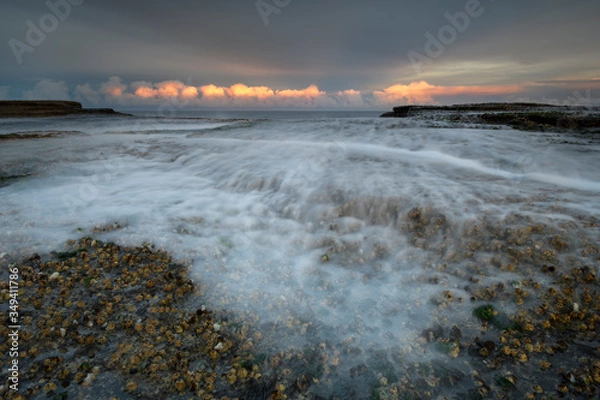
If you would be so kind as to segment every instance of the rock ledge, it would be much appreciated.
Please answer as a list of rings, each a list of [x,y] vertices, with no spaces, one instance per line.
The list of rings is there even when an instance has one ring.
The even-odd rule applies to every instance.
[[[72,101],[38,100],[12,100],[10,101],[0,101],[0,118],[15,118],[38,117],[45,117],[62,116],[76,114],[95,114],[118,115],[128,115],[117,112],[110,108],[83,108],[81,103]]]
[[[472,103],[446,106],[420,105],[409,105],[394,107],[393,111],[382,114],[382,118],[408,118],[449,123],[451,127],[470,127],[508,126],[515,129],[533,131],[544,131],[548,130],[563,132],[600,133],[600,109],[589,107],[562,106],[534,103]]]

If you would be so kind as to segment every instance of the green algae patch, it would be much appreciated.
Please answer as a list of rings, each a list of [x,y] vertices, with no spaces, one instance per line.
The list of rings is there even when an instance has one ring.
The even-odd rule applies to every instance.
[[[493,305],[489,304],[486,304],[481,306],[474,309],[473,314],[481,320],[489,323],[497,328],[501,330],[516,330],[520,331],[522,328],[519,324],[512,320],[510,318],[507,314],[499,311],[495,309]]]

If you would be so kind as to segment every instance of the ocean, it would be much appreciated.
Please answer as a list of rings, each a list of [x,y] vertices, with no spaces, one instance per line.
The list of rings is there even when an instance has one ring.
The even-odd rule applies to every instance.
[[[100,116],[2,120],[0,135],[18,135],[22,138],[0,141],[0,252],[6,258],[61,249],[67,240],[87,236],[128,245],[151,243],[190,264],[190,277],[206,287],[203,303],[209,308],[258,314],[258,324],[274,331],[294,320],[309,323],[316,329],[269,335],[269,346],[283,349],[321,343],[336,349],[347,343],[363,351],[343,353],[338,375],[351,382],[350,368],[368,363],[369,354],[401,354],[404,360],[419,362],[450,357],[437,347],[423,342],[423,332],[434,326],[459,327],[463,337],[481,336],[481,322],[473,313],[474,307],[489,303],[509,316],[540,305],[533,280],[546,288],[554,283],[542,266],[598,266],[598,254],[584,250],[600,242],[600,139],[594,136],[467,127],[451,129],[442,122],[408,119],[378,119],[378,112],[271,112],[265,111],[181,112],[163,118],[136,111],[134,117]],[[464,352],[448,361],[468,377],[480,365]],[[503,287],[509,295],[482,296],[482,289]],[[527,287],[530,294],[523,302],[515,301],[514,290]]]

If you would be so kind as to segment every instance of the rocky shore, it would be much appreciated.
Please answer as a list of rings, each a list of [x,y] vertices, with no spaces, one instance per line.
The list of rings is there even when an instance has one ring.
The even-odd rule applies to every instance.
[[[184,174],[161,177],[158,171],[200,153],[181,151],[188,144],[142,137],[96,141],[93,134],[83,147],[30,142],[2,142],[0,186],[9,206],[0,209],[0,219],[12,244],[0,246],[0,357],[0,399],[396,399],[596,399],[600,391],[600,220],[596,211],[597,179],[584,182],[592,193],[570,191],[568,186],[542,186],[526,178],[531,164],[511,156],[510,148],[495,155],[494,160],[518,160],[508,183],[516,191],[497,191],[498,178],[479,186],[490,193],[470,192],[468,187],[490,179],[475,170],[473,180],[464,173],[448,176],[466,184],[447,187],[451,179],[432,181],[419,171],[422,159],[403,170],[410,179],[402,181],[394,163],[389,174],[403,184],[419,179],[425,191],[357,194],[333,187],[308,192],[319,201],[298,205],[332,204],[332,213],[320,218],[324,235],[296,236],[297,229],[271,232],[280,222],[261,227],[259,241],[246,234],[241,244],[235,236],[251,215],[223,222],[231,213],[227,207],[214,224],[203,219],[223,197],[211,197],[199,214],[173,214],[166,231],[158,215],[149,214],[157,229],[121,220],[92,226],[90,220],[132,209],[130,186],[146,180],[170,197],[184,186],[169,187],[166,182]],[[49,218],[57,210],[50,197],[78,193],[60,184],[60,174],[67,169],[85,172],[65,176],[66,183],[83,176],[85,184],[102,175],[100,191],[124,192],[124,196],[109,197],[111,205],[127,199],[127,208],[105,208],[89,203],[73,208],[83,216]],[[42,214],[18,218],[33,206],[11,206],[26,199],[8,187],[32,176],[32,182],[21,186],[38,199],[48,199]],[[242,174],[243,184],[255,194],[271,176]],[[201,153],[208,163],[192,164],[184,173],[227,164]],[[270,238],[288,231],[304,243],[292,246]],[[548,136],[549,140],[571,135],[526,135],[504,130],[493,136],[517,139],[521,136]],[[44,181],[36,175],[56,159],[59,170]],[[9,368],[18,361],[19,392],[12,390]],[[409,287],[397,278],[405,277],[419,294],[413,298],[395,294]],[[366,159],[356,169],[389,161],[364,154]],[[55,239],[63,223],[71,231],[73,240]],[[155,239],[177,252],[180,259],[146,241]],[[118,159],[142,158],[142,168],[133,163],[117,166]],[[597,168],[592,155],[574,166]],[[306,260],[307,269],[295,275],[296,258]],[[562,153],[540,153],[560,165]],[[202,175],[225,185],[222,168],[217,175]],[[177,196],[156,205],[162,211],[178,200]],[[255,279],[257,291],[238,291],[233,286],[249,287]],[[273,256],[280,248],[293,250],[280,259]],[[362,288],[375,290],[375,296],[362,296]],[[41,157],[35,152],[49,148],[51,156]],[[397,121],[380,121],[380,125],[405,125]],[[481,109],[465,111],[465,115],[490,112]],[[465,132],[443,131],[461,139]],[[265,251],[247,253],[250,244]],[[43,192],[46,182],[59,190]],[[18,323],[18,341],[10,325]],[[156,193],[136,189],[137,196]],[[575,146],[568,156],[586,148]],[[177,245],[191,239],[190,247]],[[271,153],[275,146],[255,155]],[[412,137],[424,136],[417,128]],[[430,122],[445,125],[442,118]],[[253,172],[250,162],[242,167]],[[87,166],[103,164],[102,170]]]
[[[452,126],[462,126],[466,125],[475,127],[506,126],[521,130],[534,131],[549,131],[595,133],[600,133],[600,110],[596,108],[590,108],[531,103],[478,103],[474,104],[462,104],[447,106],[410,105],[394,107],[393,111],[382,114],[382,118],[414,118],[425,120],[444,121]]]
[[[115,111],[110,108],[83,108],[82,103],[71,101],[37,100],[33,101],[21,100],[13,100],[11,101],[0,101],[0,118],[16,118],[39,117],[47,117],[62,116],[76,114],[80,115],[89,114],[112,115],[127,115]]]
[[[467,288],[470,300],[448,290],[436,302],[441,310],[470,301],[476,326],[459,326],[442,319],[423,331],[406,349],[395,346],[388,350],[357,346],[352,338],[340,343],[318,337],[317,331],[326,328],[292,315],[282,324],[264,324],[254,312],[217,310],[205,302],[206,285],[201,281],[190,280],[187,262],[176,262],[169,254],[146,243],[138,247],[127,247],[87,237],[67,242],[63,251],[19,256],[0,255],[2,269],[18,276],[19,350],[19,392],[11,391],[7,383],[0,386],[0,396],[6,399],[55,398],[157,399],[161,398],[250,399],[366,398],[379,399],[489,398],[506,399],[597,398],[600,388],[599,281],[593,264],[600,253],[596,244],[587,242],[585,232],[596,232],[598,220],[582,221],[582,225],[565,224],[566,233],[579,231],[583,242],[570,242],[544,224],[522,229],[510,229],[515,221],[505,220],[500,224],[466,227],[467,248],[491,251],[499,246],[501,250],[491,261],[501,271],[521,270],[529,278],[506,284],[485,285],[475,270],[464,271],[474,276]],[[408,215],[407,234],[425,238],[436,233],[430,226],[445,225],[443,218],[431,215],[427,209],[414,209]],[[294,338],[315,337],[302,347],[283,349],[272,346],[274,336]],[[7,382],[10,342],[0,342],[1,381]],[[572,246],[581,251],[583,262],[573,258],[565,265],[558,258]],[[0,296],[6,305],[12,297],[8,279],[0,280]],[[502,309],[500,299],[518,306],[518,312]],[[121,227],[116,224],[93,230],[96,234]],[[0,327],[0,337],[8,337],[10,330],[6,324]],[[365,362],[349,365],[347,360],[360,356]],[[432,359],[418,361],[425,352],[438,355]],[[469,377],[459,366],[470,365],[473,370]],[[1,310],[0,318],[8,322],[9,312]],[[436,279],[434,272],[423,285]],[[463,251],[453,255],[458,263]],[[536,279],[539,270],[546,278]],[[503,261],[503,252],[511,259]]]

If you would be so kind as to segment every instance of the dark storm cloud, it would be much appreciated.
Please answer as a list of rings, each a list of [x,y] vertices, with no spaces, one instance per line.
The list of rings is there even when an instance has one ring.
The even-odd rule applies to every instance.
[[[593,79],[600,66],[599,28],[600,3],[594,0],[584,1],[533,0],[528,2],[480,0],[480,15],[470,19],[465,29],[443,48],[443,54],[429,58],[430,63],[417,72],[407,55],[410,51],[426,55],[427,32],[437,38],[440,29],[449,24],[446,14],[455,15],[475,0],[426,1],[356,0],[333,1],[293,0],[274,2],[286,6],[269,15],[267,27],[256,6],[256,0],[181,0],[174,2],[159,0],[131,1],[87,0],[71,9],[69,16],[32,51],[22,54],[22,64],[18,63],[9,44],[10,38],[26,42],[27,20],[39,26],[40,18],[49,13],[49,6],[42,1],[23,0],[0,3],[1,26],[0,85],[31,87],[31,82],[44,78],[59,79],[71,83],[101,82],[114,75],[129,81],[142,80],[155,81],[176,79],[196,85],[211,83],[226,85],[237,83],[285,88],[316,84],[324,90],[383,88],[395,83],[425,80],[435,84],[458,85],[519,82],[559,79]],[[274,0],[263,0],[272,5]]]

